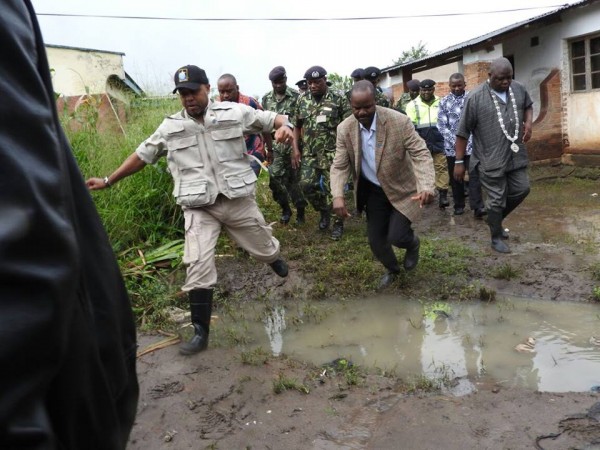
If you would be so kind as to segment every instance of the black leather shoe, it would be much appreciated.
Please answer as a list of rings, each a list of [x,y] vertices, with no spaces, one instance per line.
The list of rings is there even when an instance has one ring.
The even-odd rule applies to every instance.
[[[288,224],[291,219],[292,213],[293,212],[289,209],[285,209],[287,210],[283,210],[282,214],[280,218],[280,223],[284,224]]]
[[[208,334],[200,324],[194,324],[194,328],[195,332],[194,336],[187,342],[181,344],[179,348],[180,354],[186,355],[190,355],[201,352],[207,348],[208,344]]]
[[[491,242],[491,247],[496,251],[500,253],[511,253],[510,249],[506,243],[501,239],[493,238]]]
[[[483,208],[479,208],[475,210],[474,211],[474,217],[477,219],[482,220],[485,215],[487,215],[487,211]]]
[[[404,258],[403,265],[404,268],[407,272],[415,269],[419,261],[420,242],[419,238],[415,236],[413,242],[410,247],[407,248]]]
[[[322,211],[321,214],[321,218],[319,224],[319,230],[323,231],[329,228],[330,224],[330,220],[331,220],[329,211],[326,212]]]
[[[458,216],[459,215],[463,215],[464,213],[464,207],[458,207],[454,208],[454,215]]]
[[[286,262],[281,258],[280,258],[275,261],[269,264],[270,266],[277,275],[283,278],[288,276],[288,266]]]
[[[296,221],[296,225],[301,225],[305,223],[305,209],[300,207],[298,209],[297,207]]]
[[[379,290],[384,289],[390,286],[398,277],[398,273],[388,271],[387,273],[382,276],[378,285],[377,289]]]
[[[334,222],[334,223],[331,235],[331,239],[336,241],[340,240],[343,234],[344,228],[344,223],[340,221],[339,221]]]

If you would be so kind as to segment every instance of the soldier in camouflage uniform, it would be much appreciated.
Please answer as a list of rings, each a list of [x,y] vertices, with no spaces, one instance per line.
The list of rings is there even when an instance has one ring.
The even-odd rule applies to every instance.
[[[419,96],[420,92],[420,81],[417,79],[412,79],[407,81],[406,85],[408,89],[408,92],[404,92],[400,97],[394,106],[394,109],[402,113],[406,114],[406,108],[407,104]]]
[[[364,79],[369,81],[375,86],[376,90],[376,105],[386,107],[391,107],[391,103],[389,99],[382,91],[378,84],[379,78],[382,72],[376,67],[371,66],[364,69]]]
[[[268,152],[272,154],[273,160],[269,167],[270,185],[274,200],[282,207],[281,223],[286,224],[290,221],[292,214],[288,198],[288,194],[297,210],[296,219],[296,224],[302,224],[305,220],[305,207],[307,203],[299,186],[299,170],[292,167],[291,161],[292,153],[292,146],[284,143],[267,142]],[[269,76],[273,89],[262,97],[262,105],[265,110],[273,111],[279,114],[288,116],[292,122],[299,93],[287,86],[287,75],[284,67],[278,66],[271,70]]]
[[[349,105],[344,96],[336,93],[328,88],[326,74],[326,70],[320,66],[313,66],[306,71],[305,78],[308,84],[309,92],[299,97],[294,120],[295,124],[294,137],[294,153],[292,161],[293,167],[301,167],[301,178],[300,185],[306,198],[321,215],[319,229],[324,231],[329,228],[331,219],[331,208],[332,200],[329,181],[330,177],[329,170],[335,154],[337,127],[350,113]],[[343,233],[343,220],[338,218],[334,223],[331,238],[338,241]],[[300,142],[302,138],[302,154],[300,150]]]

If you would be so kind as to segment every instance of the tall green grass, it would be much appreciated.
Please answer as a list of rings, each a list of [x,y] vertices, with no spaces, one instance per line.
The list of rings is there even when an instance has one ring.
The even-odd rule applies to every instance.
[[[120,252],[142,243],[153,246],[182,237],[182,217],[180,208],[176,207],[171,195],[172,185],[171,177],[167,171],[164,158],[156,166],[149,165],[140,172],[121,181],[111,188],[92,193],[97,208],[116,252]],[[95,113],[92,108],[74,115],[63,114],[63,124],[84,178],[106,176],[113,172],[137,147],[141,142],[151,135],[166,115],[174,113],[181,107],[178,99],[165,99],[156,101],[149,105],[139,103],[129,109],[126,122],[122,124],[125,134],[120,131],[106,132],[98,132],[95,126]]]

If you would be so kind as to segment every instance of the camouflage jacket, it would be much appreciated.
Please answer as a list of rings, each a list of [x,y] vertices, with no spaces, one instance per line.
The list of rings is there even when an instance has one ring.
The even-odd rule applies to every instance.
[[[387,96],[378,90],[376,90],[376,105],[386,107],[391,107],[391,103]],[[350,102],[351,93],[351,89],[345,92],[347,101]]]
[[[277,101],[275,94],[273,90],[265,94],[262,98],[262,105],[264,109],[288,116],[291,122],[293,122],[293,115],[295,111],[299,93],[288,86],[286,89],[285,97],[281,101]]]
[[[314,156],[324,151],[335,152],[336,146],[336,133],[337,127],[346,117],[350,115],[350,109],[347,99],[343,96],[335,93],[331,90],[328,90],[318,103],[310,92],[299,98],[294,118],[296,127],[301,122],[303,133],[303,153],[307,156]]]

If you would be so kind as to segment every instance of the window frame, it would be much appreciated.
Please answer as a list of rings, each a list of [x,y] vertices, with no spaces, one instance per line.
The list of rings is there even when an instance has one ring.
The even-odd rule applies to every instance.
[[[572,93],[585,93],[600,90],[600,51],[591,55],[591,41],[596,39],[600,41],[600,33],[597,33],[568,40],[569,48],[570,89]],[[585,45],[583,55],[573,56],[573,46],[581,42]],[[583,89],[576,89],[576,77],[581,77],[583,74],[585,85]],[[582,58],[584,62],[584,71],[575,73],[574,67],[577,62],[581,63]],[[592,58],[598,58],[596,70],[592,70]],[[596,80],[597,86],[592,88],[593,79],[593,75]]]

